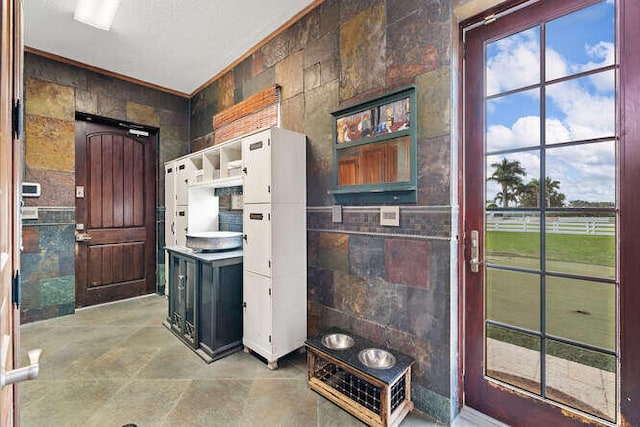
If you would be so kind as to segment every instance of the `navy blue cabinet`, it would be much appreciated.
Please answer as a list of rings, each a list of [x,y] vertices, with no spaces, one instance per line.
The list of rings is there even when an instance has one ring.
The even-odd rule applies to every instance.
[[[221,252],[201,253],[182,247],[168,247],[169,263],[169,292],[168,315],[164,325],[169,329],[182,341],[208,363],[225,356],[242,348],[242,249]]]

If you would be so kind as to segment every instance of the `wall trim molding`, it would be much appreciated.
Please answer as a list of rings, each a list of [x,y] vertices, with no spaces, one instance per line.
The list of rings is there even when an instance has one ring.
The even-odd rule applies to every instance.
[[[410,234],[390,233],[370,232],[354,231],[350,230],[334,229],[325,229],[307,228],[307,231],[316,232],[332,233],[343,234],[355,235],[374,236],[379,237],[402,238],[410,239],[415,240],[421,240],[444,241],[450,242],[452,237],[438,236],[420,235]]]
[[[158,85],[121,74],[98,67],[94,66],[48,52],[27,46],[25,46],[24,51],[56,61],[70,65],[100,74],[105,75],[146,87],[174,95],[184,98],[190,99],[192,95],[187,93],[175,90]]]

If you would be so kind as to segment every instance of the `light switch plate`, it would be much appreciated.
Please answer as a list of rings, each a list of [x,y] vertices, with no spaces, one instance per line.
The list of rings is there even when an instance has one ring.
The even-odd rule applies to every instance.
[[[342,223],[342,206],[340,205],[335,205],[333,206],[332,207],[332,222],[335,223]]]
[[[399,227],[399,206],[382,206],[380,209],[380,224],[383,226],[392,226]]]
[[[84,194],[85,194],[84,190],[84,186],[76,186],[76,198],[84,198]]]

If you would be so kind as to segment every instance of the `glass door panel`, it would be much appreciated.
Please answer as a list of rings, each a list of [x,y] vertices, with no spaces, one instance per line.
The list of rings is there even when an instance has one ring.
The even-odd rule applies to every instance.
[[[536,395],[547,401],[558,402],[597,417],[616,422],[617,319],[616,232],[618,220],[616,193],[617,165],[616,104],[615,12],[613,2],[604,1],[531,28],[484,44],[484,205],[484,226],[485,376]]]

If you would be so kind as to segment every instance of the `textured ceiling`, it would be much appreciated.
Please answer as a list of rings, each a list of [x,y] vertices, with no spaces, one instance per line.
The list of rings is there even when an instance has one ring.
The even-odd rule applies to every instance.
[[[177,91],[189,94],[241,56],[314,1],[310,0],[122,0],[110,33],[73,21],[73,16],[76,0],[27,0],[23,2],[26,46]]]

